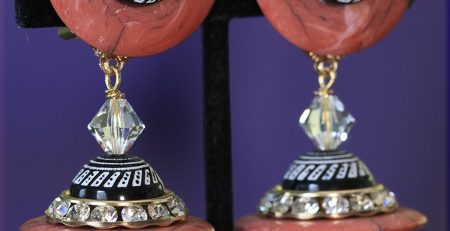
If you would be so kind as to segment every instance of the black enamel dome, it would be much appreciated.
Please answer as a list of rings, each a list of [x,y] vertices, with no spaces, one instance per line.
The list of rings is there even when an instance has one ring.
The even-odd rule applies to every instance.
[[[376,183],[373,176],[364,163],[353,154],[342,150],[337,150],[335,151],[319,151],[309,152],[301,156],[293,162],[284,176],[283,185],[283,189],[288,190],[310,191],[312,192],[319,191],[342,190],[357,189],[374,186]]]
[[[158,175],[147,162],[137,157],[128,155],[116,156],[109,156],[98,157],[86,164],[74,178],[70,190],[71,197],[99,200],[140,200],[153,198],[163,196],[165,192],[164,184]]]

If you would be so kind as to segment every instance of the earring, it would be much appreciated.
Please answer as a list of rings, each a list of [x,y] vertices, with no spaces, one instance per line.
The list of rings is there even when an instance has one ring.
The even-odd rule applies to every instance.
[[[201,22],[213,4],[213,0],[146,0],[120,0],[93,1],[52,0],[52,4],[61,18],[75,34],[95,48],[95,53],[99,58],[99,65],[105,76],[106,92],[106,101],[89,124],[88,128],[105,153],[86,164],[73,179],[71,187],[54,200],[45,212],[48,220],[52,223],[58,223],[73,227],[88,226],[99,228],[112,228],[116,227],[139,228],[150,226],[164,226],[186,219],[188,211],[183,201],[171,191],[165,188],[164,183],[154,169],[144,160],[128,154],[130,149],[145,127],[121,91],[120,86],[122,82],[122,70],[128,57],[134,57],[155,54],[174,46],[190,35]]]
[[[284,176],[282,185],[272,188],[261,200],[258,209],[261,214],[277,218],[293,218],[303,220],[318,218],[343,218],[351,216],[368,216],[376,214],[393,212],[398,206],[394,193],[375,181],[373,176],[364,163],[352,153],[339,149],[340,144],[347,140],[351,128],[355,121],[354,117],[345,109],[344,105],[331,89],[337,77],[338,63],[342,56],[361,50],[375,43],[384,37],[399,20],[407,8],[409,1],[371,0],[354,1],[332,0],[323,1],[315,0],[284,0],[280,1],[258,0],[261,9],[275,29],[293,44],[306,51],[314,63],[314,68],[318,75],[319,87],[310,106],[300,117],[299,122],[308,136],[315,144],[317,151],[308,152],[293,162]]]

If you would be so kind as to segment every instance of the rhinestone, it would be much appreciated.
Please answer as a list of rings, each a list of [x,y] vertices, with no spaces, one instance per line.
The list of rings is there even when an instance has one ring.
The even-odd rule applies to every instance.
[[[125,154],[132,146],[137,138],[145,128],[145,126],[134,111],[133,109],[126,99],[108,99],[101,108],[89,124],[88,129],[106,153],[111,154]]]
[[[306,197],[300,197],[295,200],[292,205],[292,213],[294,214],[298,214],[300,213],[313,215],[318,213],[320,208],[318,201],[314,198]]]
[[[346,198],[342,197],[326,197],[323,201],[322,203],[322,207],[325,209],[325,213],[328,214],[341,214],[348,213],[349,211],[349,202]]]
[[[173,215],[178,217],[187,215],[187,210],[185,204],[180,198],[176,197],[175,197],[170,200],[169,200],[167,204],[170,210],[170,211]]]
[[[372,195],[373,200],[376,206],[381,207],[390,208],[394,207],[397,203],[397,201],[394,193],[389,191],[382,191],[378,193],[375,193],[375,195]]]
[[[272,193],[267,193],[261,200],[259,206],[259,211],[263,213],[265,213],[269,212],[272,207],[272,204],[274,201],[276,199],[274,194]]]
[[[68,201],[58,201],[57,203],[56,201],[53,211],[53,217],[58,218],[56,219],[60,219],[62,218],[68,213],[70,206],[71,203]]]
[[[52,217],[53,217],[54,209],[56,205],[60,200],[60,198],[56,198],[49,206],[46,212],[46,214],[47,214]]]
[[[170,213],[168,209],[168,208],[163,205],[159,204],[150,204],[148,207],[148,212],[151,219],[156,220],[163,219],[167,219],[170,217]]]
[[[145,210],[142,206],[136,205],[131,205],[133,206],[128,206],[123,208],[121,212],[122,220],[126,222],[144,221],[147,220],[147,214]]]
[[[292,205],[293,203],[293,197],[287,194],[284,194],[276,199],[273,203],[272,208],[274,212],[283,213],[287,213]]]
[[[106,222],[116,222],[118,218],[117,210],[112,206],[99,206],[95,208],[94,208],[91,213],[90,218],[91,221]]]
[[[318,95],[313,100],[309,108],[304,111],[299,120],[299,122],[310,139],[312,139],[316,146],[321,150],[335,150],[343,142],[347,140],[348,134],[355,121],[354,117],[346,111],[344,106],[337,96],[331,95]]]
[[[369,196],[363,194],[359,194],[357,195],[353,195],[350,199],[350,203],[352,210],[362,212],[372,211],[374,208],[374,204],[372,200],[371,200]]]
[[[67,219],[67,220],[72,221],[85,221],[89,218],[90,212],[90,208],[88,205],[84,204],[76,204],[70,208],[68,212]]]

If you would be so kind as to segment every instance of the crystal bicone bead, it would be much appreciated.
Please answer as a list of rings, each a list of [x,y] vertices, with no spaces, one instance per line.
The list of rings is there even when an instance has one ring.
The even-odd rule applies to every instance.
[[[330,95],[318,94],[313,100],[309,108],[304,111],[299,120],[300,124],[310,139],[312,139],[316,146],[321,150],[335,150],[343,142],[347,140],[348,134],[355,121],[354,117],[346,111],[344,105],[336,95]]]
[[[107,99],[104,104],[89,124],[88,129],[103,149],[108,154],[125,154],[131,147],[135,141],[145,128],[145,126],[142,122],[126,99]]]
[[[121,214],[123,221],[128,222],[144,221],[147,220],[147,214],[143,207],[138,205],[131,205],[133,206],[128,206],[123,208],[121,212]]]
[[[99,206],[95,208],[91,211],[90,218],[91,221],[104,222],[116,222],[118,218],[118,214],[116,209],[112,206]]]

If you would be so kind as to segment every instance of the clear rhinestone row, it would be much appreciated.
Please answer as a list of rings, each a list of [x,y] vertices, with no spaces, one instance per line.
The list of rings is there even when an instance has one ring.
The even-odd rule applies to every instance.
[[[371,213],[375,211],[389,211],[397,206],[396,198],[393,192],[385,190],[377,192],[369,193],[360,193],[341,196],[313,197],[305,197],[283,193],[270,192],[266,194],[261,201],[258,208],[261,213],[266,214],[273,214],[297,216],[302,215],[307,217],[316,216],[323,213],[325,216],[342,215],[346,215],[354,213]]]
[[[119,222],[119,210],[121,221],[128,222],[134,222],[150,220],[168,220],[174,217],[182,217],[187,215],[187,210],[184,202],[180,198],[176,197],[171,198],[167,203],[159,204],[148,204],[146,209],[141,205],[133,205],[122,207],[115,207],[110,205],[100,206],[92,206],[85,204],[76,204],[58,197],[51,204],[47,210],[46,213],[48,217],[59,221],[72,222],[84,222],[88,221],[95,222]]]

